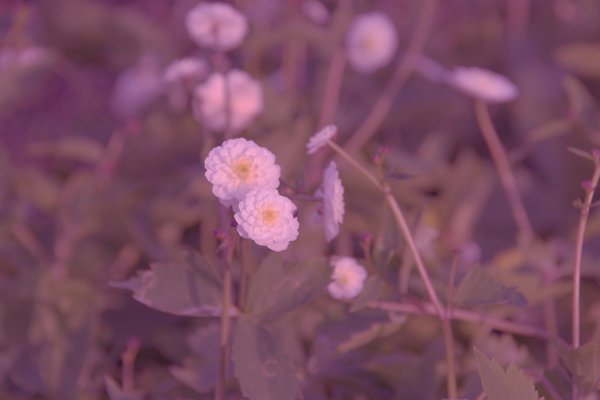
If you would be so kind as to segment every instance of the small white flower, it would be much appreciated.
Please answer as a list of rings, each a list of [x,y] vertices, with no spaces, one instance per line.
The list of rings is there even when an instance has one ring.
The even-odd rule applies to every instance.
[[[186,57],[174,61],[167,66],[164,73],[164,78],[167,83],[177,83],[183,81],[197,81],[203,78],[208,70],[207,64],[203,59],[192,57]]]
[[[263,188],[249,191],[238,205],[238,209],[234,216],[237,223],[237,230],[241,237],[252,239],[257,245],[265,246],[274,251],[283,251],[288,247],[289,243],[298,237],[299,224],[297,219],[294,215],[296,208],[295,204],[289,199],[279,194],[276,189],[268,189]]]
[[[345,210],[344,197],[344,188],[340,179],[336,163],[332,160],[324,173],[323,181],[319,193],[323,198],[323,207],[322,211],[323,215],[322,221],[327,242],[332,240],[339,234],[339,225],[342,223]]]
[[[203,3],[199,4],[189,11],[186,18],[186,27],[191,38],[197,45],[217,50],[230,50],[240,45],[248,31],[248,23],[246,17],[230,5],[225,3],[216,2],[214,3]]]
[[[337,134],[337,127],[334,125],[328,125],[323,128],[311,137],[309,141],[306,146],[307,150],[307,154],[311,155],[327,144],[327,142]]]
[[[396,51],[398,43],[397,35],[397,31],[391,20],[383,13],[376,11],[355,17],[350,26],[347,37],[347,55],[349,62],[357,72],[370,73],[384,66],[390,62]]]
[[[196,88],[194,106],[194,110],[197,118],[214,130],[223,130],[227,129],[233,132],[238,132],[246,128],[263,109],[263,97],[261,85],[246,73],[240,70],[234,69],[228,72],[225,79],[223,74],[217,73],[212,74],[205,82]]]
[[[328,290],[332,297],[339,299],[351,299],[357,296],[362,291],[367,274],[366,269],[361,265],[352,257],[339,257],[333,259],[331,264],[333,268],[332,281],[328,286]]]
[[[511,101],[518,96],[519,92],[518,88],[507,78],[494,72],[488,70],[475,67],[459,67],[454,69],[448,79],[449,84],[471,96],[486,102],[495,103],[499,103]]]
[[[255,142],[240,138],[226,140],[222,145],[214,148],[210,151],[204,162],[206,170],[205,176],[212,185],[212,193],[219,198],[221,203],[227,206],[234,205],[253,189],[262,188],[275,189],[279,186],[280,168],[275,162],[275,156],[268,149],[258,146]]]

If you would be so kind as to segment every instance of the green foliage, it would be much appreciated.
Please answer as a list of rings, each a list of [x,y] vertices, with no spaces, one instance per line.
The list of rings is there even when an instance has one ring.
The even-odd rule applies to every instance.
[[[144,398],[144,394],[138,391],[128,392],[124,391],[116,381],[110,377],[106,377],[105,380],[106,389],[110,400],[141,400]]]
[[[576,349],[570,349],[561,343],[557,343],[561,359],[571,374],[577,386],[583,394],[588,394],[600,389],[600,339],[596,339],[585,344]]]
[[[237,319],[234,335],[232,354],[236,376],[239,381],[242,394],[251,400],[297,400],[303,398],[299,384],[296,378],[294,368],[287,357],[268,333],[263,328],[244,317]]]
[[[268,320],[307,302],[322,294],[330,279],[331,271],[326,258],[313,258],[291,265],[285,265],[278,254],[272,253],[263,259],[250,284],[246,311],[254,320]]]
[[[539,400],[540,398],[533,384],[516,365],[511,363],[506,371],[502,368],[498,362],[494,360],[490,360],[478,350],[475,347],[475,354],[482,386],[487,396],[488,400]]]
[[[479,306],[503,304],[507,304],[521,307],[526,305],[527,301],[523,295],[515,288],[505,286],[498,282],[487,272],[479,267],[473,267],[462,280],[457,288],[454,300],[456,304],[464,306]]]
[[[125,282],[112,282],[113,287],[128,289],[132,291],[134,299],[145,305],[167,313],[185,316],[220,316],[222,307],[222,293],[221,284],[214,268],[209,261],[199,254],[194,252],[183,252],[176,261],[151,263],[149,270],[142,271],[135,277]]]

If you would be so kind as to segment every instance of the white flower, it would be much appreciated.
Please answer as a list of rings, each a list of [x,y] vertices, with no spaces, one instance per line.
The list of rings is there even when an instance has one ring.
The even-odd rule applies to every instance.
[[[227,80],[222,73],[213,73],[205,82],[196,88],[196,97],[194,103],[194,110],[197,117],[214,130],[223,130],[227,129],[233,132],[238,132],[246,128],[251,122],[263,109],[263,97],[261,85],[246,73],[240,70],[234,69],[227,73]]]
[[[275,156],[268,149],[258,146],[255,142],[240,138],[226,140],[222,145],[214,148],[210,151],[204,162],[206,170],[205,176],[212,185],[212,191],[220,200],[225,206],[234,205],[253,189],[262,188],[275,189],[279,186],[280,168],[275,162]]]
[[[248,31],[248,23],[246,17],[230,5],[225,3],[216,2],[214,3],[203,3],[199,4],[189,11],[186,18],[186,27],[191,38],[197,45],[214,49],[227,51],[239,46],[242,41],[245,37]]]
[[[337,131],[337,127],[334,125],[328,125],[323,128],[311,137],[309,141],[306,146],[307,150],[307,154],[311,155],[327,144],[328,141],[336,135]]]
[[[196,81],[201,79],[206,73],[208,69],[207,63],[203,59],[192,57],[187,57],[173,61],[167,66],[164,73],[164,78],[167,83],[176,83],[189,80]]]
[[[332,297],[339,299],[351,299],[357,296],[362,291],[365,279],[367,278],[367,273],[365,268],[361,265],[352,257],[340,257],[332,259],[332,264],[333,268],[332,281],[328,286],[328,290]]]
[[[510,80],[503,76],[494,72],[488,70],[475,67],[459,67],[454,69],[448,79],[449,84],[471,96],[486,102],[495,103],[507,102],[512,100],[517,97],[519,93],[518,89]]]
[[[350,26],[347,37],[347,55],[349,62],[357,72],[370,73],[384,66],[391,61],[396,51],[398,43],[397,35],[397,31],[391,20],[383,13],[376,11],[355,17]]]
[[[339,234],[339,225],[342,223],[345,210],[344,197],[344,188],[340,179],[336,163],[332,160],[325,171],[322,185],[319,191],[323,198],[323,216],[322,221],[327,242],[333,239]]]
[[[294,214],[296,207],[292,201],[278,193],[276,189],[268,189],[262,188],[248,192],[239,205],[234,217],[238,224],[237,229],[240,236],[251,239],[259,245],[265,246],[274,251],[283,251],[288,247],[289,243],[298,237],[299,223]]]

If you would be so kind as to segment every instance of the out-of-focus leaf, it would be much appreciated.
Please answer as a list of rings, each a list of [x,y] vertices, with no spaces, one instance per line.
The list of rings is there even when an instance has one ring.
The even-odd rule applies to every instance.
[[[381,299],[381,297],[387,284],[379,276],[375,275],[370,275],[367,279],[364,285],[363,289],[353,302],[350,308],[350,312],[355,312],[364,309],[370,301],[375,300]]]
[[[600,128],[600,120],[596,103],[592,95],[580,81],[572,77],[566,76],[563,81],[563,86],[568,98],[570,109],[570,113],[575,120],[577,124],[581,126],[587,134],[596,134]]]
[[[300,388],[295,376],[294,370],[287,357],[274,340],[265,330],[242,317],[238,319],[235,327],[232,356],[235,370],[235,374],[239,381],[242,394],[252,400],[295,400],[303,398]]]
[[[572,123],[564,118],[557,118],[546,122],[532,130],[527,137],[527,141],[532,144],[536,143],[559,136],[568,132],[572,127]]]
[[[144,394],[138,391],[130,392],[125,392],[120,386],[113,378],[106,376],[105,379],[105,384],[108,396],[109,396],[110,400],[141,400],[144,398]]]
[[[21,198],[30,202],[35,206],[44,211],[49,211],[56,207],[60,193],[60,188],[59,183],[46,174],[39,170],[31,168],[26,168],[15,174],[16,186],[17,192]]]
[[[407,317],[403,316],[391,321],[382,323],[375,323],[365,330],[354,334],[345,341],[341,343],[337,346],[337,351],[339,354],[343,354],[364,346],[377,339],[387,337],[397,332],[402,328]]]
[[[600,340],[596,339],[585,344],[576,349],[570,349],[561,343],[558,343],[559,354],[563,362],[573,377],[577,385],[584,394],[588,394],[600,389]]]
[[[596,43],[573,43],[559,48],[556,52],[555,56],[559,64],[575,74],[591,78],[600,78],[600,44]]]
[[[69,136],[61,138],[55,142],[39,142],[31,144],[28,149],[29,153],[35,156],[50,156],[94,164],[100,161],[104,154],[104,147],[98,142],[90,138],[82,136]]]
[[[193,252],[183,252],[177,261],[154,263],[150,265],[150,269],[141,272],[135,277],[123,282],[111,282],[113,287],[131,290],[134,298],[141,303],[161,311],[177,315],[190,316],[219,316],[222,308],[222,298],[221,285],[210,263],[200,254]],[[237,312],[232,308],[232,313]]]
[[[323,293],[326,286],[330,280],[331,270],[325,258],[314,258],[289,266],[284,265],[279,255],[274,253],[267,256],[261,263],[250,284],[247,308],[248,313],[257,320],[270,319],[284,312],[288,311],[309,301]]]
[[[506,372],[504,370],[496,360],[490,360],[477,349],[475,349],[475,353],[478,366],[479,373],[483,388],[489,400],[539,400],[540,398],[533,383],[528,379],[516,365],[511,363]]]
[[[373,257],[375,265],[381,268],[386,267],[399,250],[399,246],[401,242],[401,235],[396,224],[391,216],[389,211],[386,209],[385,215],[380,229],[375,239],[373,250]]]
[[[528,303],[526,299],[515,287],[507,287],[498,282],[485,271],[478,267],[473,267],[463,279],[456,290],[455,303],[464,306],[477,306],[501,304],[508,304],[516,306],[524,306]]]

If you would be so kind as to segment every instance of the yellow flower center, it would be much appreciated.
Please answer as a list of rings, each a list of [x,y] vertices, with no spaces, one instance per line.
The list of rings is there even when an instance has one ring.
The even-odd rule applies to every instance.
[[[236,161],[233,165],[233,170],[237,177],[244,181],[249,178],[252,171],[252,160],[246,157],[245,158],[241,158]]]
[[[261,212],[261,214],[262,222],[267,225],[273,225],[277,220],[279,216],[279,211],[271,206],[266,206],[268,207],[263,208]]]

